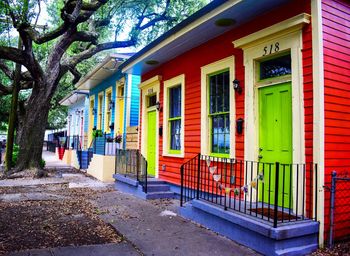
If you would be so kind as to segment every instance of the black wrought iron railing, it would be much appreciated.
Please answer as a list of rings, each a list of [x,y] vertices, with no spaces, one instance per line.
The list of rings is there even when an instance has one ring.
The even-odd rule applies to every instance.
[[[115,173],[130,177],[137,180],[142,187],[144,192],[147,193],[147,161],[143,155],[141,154],[139,150],[130,150],[116,149],[115,168]]]
[[[234,159],[205,156],[200,154],[181,166],[181,207],[186,202],[195,198],[207,201],[213,204],[221,206],[226,210],[231,210],[264,220],[276,227],[282,223],[305,220],[316,220],[317,212],[317,164],[312,163],[306,164],[286,164],[277,162],[273,163],[267,163]]]

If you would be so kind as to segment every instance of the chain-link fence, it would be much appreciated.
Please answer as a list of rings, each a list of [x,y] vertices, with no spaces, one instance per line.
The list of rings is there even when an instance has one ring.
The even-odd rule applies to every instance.
[[[335,241],[338,241],[350,239],[350,177],[347,173],[337,174],[337,172],[333,170],[332,175],[330,190],[330,208],[329,231],[329,245],[332,249]]]

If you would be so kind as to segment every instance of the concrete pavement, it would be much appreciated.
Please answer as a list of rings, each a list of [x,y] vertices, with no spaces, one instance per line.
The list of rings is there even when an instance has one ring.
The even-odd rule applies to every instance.
[[[100,218],[114,227],[124,238],[123,242],[116,244],[106,244],[82,246],[74,246],[45,249],[39,249],[10,253],[11,256],[91,256],[137,255],[172,256],[201,256],[258,255],[255,251],[240,245],[232,241],[177,215],[179,200],[156,200],[146,201],[118,191],[100,193],[97,198],[91,200],[91,203],[98,208]],[[54,154],[46,152],[44,158],[48,165],[53,167],[59,170],[62,163],[54,158]],[[91,182],[86,182],[85,179],[92,179],[90,181],[99,182],[89,177],[79,177],[80,181],[87,185],[82,187],[89,187]],[[83,174],[74,174],[78,176]],[[63,173],[63,180],[65,176]]]
[[[114,256],[118,255],[123,256],[130,256],[143,255],[135,249],[129,242],[123,241],[122,243],[116,244],[91,245],[75,247],[76,246],[54,248],[50,249],[41,249],[25,251],[20,252],[16,252],[8,254],[10,256]]]

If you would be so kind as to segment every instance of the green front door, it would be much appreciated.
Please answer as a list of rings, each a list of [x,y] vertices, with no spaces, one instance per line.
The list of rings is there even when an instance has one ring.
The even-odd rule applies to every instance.
[[[156,112],[155,110],[153,111],[149,111],[148,114],[148,120],[147,133],[148,131],[147,138],[147,163],[148,175],[155,176],[156,174]]]
[[[281,84],[259,88],[259,158],[262,163],[272,163],[279,162],[281,163],[280,167],[278,185],[278,205],[290,208],[292,203],[291,192],[291,166],[288,165],[292,163],[292,109],[291,82]],[[275,165],[269,170],[266,165],[264,169],[264,190],[260,195],[265,202],[275,203],[276,177]]]

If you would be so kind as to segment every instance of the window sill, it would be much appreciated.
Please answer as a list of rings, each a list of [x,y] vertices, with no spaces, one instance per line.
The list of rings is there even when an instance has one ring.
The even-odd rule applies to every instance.
[[[171,157],[180,158],[184,158],[184,153],[183,152],[178,154],[163,153],[162,156],[165,157]]]

